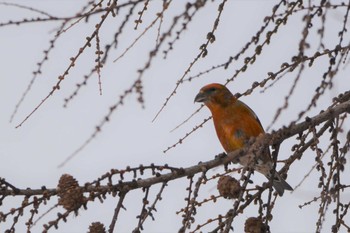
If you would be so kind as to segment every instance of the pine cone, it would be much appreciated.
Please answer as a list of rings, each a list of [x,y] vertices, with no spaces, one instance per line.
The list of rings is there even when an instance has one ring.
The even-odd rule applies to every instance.
[[[94,222],[89,226],[89,230],[88,233],[106,233],[106,232],[105,228],[103,224],[99,222]]]
[[[265,224],[264,224],[260,218],[252,217],[251,217],[247,219],[245,223],[245,227],[244,229],[245,233],[265,233],[267,232],[267,228]]]
[[[217,188],[220,194],[221,195],[225,198],[231,199],[240,197],[239,196],[239,192],[240,194],[241,188],[240,183],[234,178],[230,176],[221,176],[218,181]]]
[[[58,189],[58,195],[59,197],[58,204],[63,206],[66,210],[71,211],[77,211],[81,206],[81,205],[85,203],[85,197],[84,197],[82,189],[80,188],[78,183],[71,175],[67,174],[63,174],[60,179],[59,182],[57,189]]]

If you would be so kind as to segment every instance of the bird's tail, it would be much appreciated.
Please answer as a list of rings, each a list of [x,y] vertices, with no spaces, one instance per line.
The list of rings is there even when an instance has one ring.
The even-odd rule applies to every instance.
[[[293,189],[280,175],[276,170],[274,174],[273,185],[274,189],[277,191],[280,196],[282,196],[284,192],[284,190],[288,190],[292,191]],[[269,179],[271,178],[270,175],[271,177],[270,173],[269,175],[265,176]]]

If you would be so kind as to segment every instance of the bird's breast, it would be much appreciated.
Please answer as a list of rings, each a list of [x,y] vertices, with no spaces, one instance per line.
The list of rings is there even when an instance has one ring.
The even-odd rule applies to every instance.
[[[216,132],[220,142],[227,153],[234,151],[243,147],[245,143],[245,138],[244,131],[238,127],[237,128],[237,124],[228,123],[230,124],[228,124],[223,123],[219,124],[215,124]]]

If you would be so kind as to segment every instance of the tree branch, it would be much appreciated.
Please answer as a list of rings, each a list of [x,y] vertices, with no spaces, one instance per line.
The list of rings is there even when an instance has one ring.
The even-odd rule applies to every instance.
[[[158,175],[148,178],[119,183],[111,186],[109,185],[96,186],[92,185],[84,187],[80,187],[86,192],[92,192],[90,191],[101,192],[111,191],[118,192],[126,192],[132,190],[151,186],[155,184],[162,183],[188,176],[192,176],[198,173],[232,162],[236,162],[238,158],[248,153],[256,152],[257,148],[263,148],[268,145],[272,145],[280,143],[289,138],[306,130],[311,126],[315,126],[334,118],[344,113],[350,113],[350,101],[348,97],[345,102],[344,96],[350,97],[350,93],[347,92],[338,99],[343,103],[331,107],[312,118],[306,117],[305,121],[298,123],[293,123],[288,127],[284,127],[270,134],[261,135],[250,144],[241,149],[228,154],[224,153],[217,155],[215,159],[205,162],[199,162],[199,164],[185,168],[178,168],[169,173]],[[0,189],[0,195],[5,196],[14,195],[18,196],[23,195],[31,196],[36,195],[54,195],[57,193],[57,189],[19,189],[15,191],[7,189]]]

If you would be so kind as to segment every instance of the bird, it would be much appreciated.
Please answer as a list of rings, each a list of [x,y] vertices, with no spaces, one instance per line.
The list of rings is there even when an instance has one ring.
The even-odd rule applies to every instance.
[[[234,96],[226,86],[218,83],[213,83],[202,87],[196,96],[194,102],[202,103],[210,109],[217,136],[222,146],[227,153],[233,152],[246,146],[250,138],[255,138],[262,134],[265,134],[262,124],[252,109]],[[253,169],[266,176],[270,180],[273,174],[273,187],[281,197],[285,190],[293,191],[293,188],[282,178],[278,172],[274,170],[273,162],[269,148],[267,148],[256,160],[252,167]],[[238,162],[243,166],[246,167],[252,164],[253,154],[247,154],[240,157]]]

